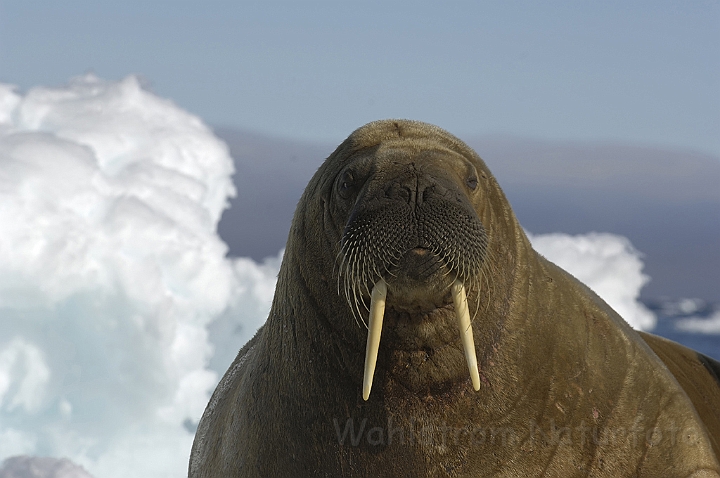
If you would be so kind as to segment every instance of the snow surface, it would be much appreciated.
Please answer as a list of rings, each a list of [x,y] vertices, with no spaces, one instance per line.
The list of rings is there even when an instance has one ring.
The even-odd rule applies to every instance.
[[[226,246],[216,233],[219,218],[233,192],[233,165],[226,146],[198,118],[143,89],[135,76],[109,82],[87,74],[57,88],[35,88],[22,95],[9,85],[0,86],[0,461],[17,455],[67,457],[97,478],[158,477],[185,477],[194,430],[213,389],[239,349],[264,322],[271,302],[282,253],[259,264],[247,258],[226,259]],[[642,257],[624,237],[607,234],[572,235],[552,234],[531,238],[539,251],[584,281],[638,328],[651,328],[655,317],[636,300],[647,278],[642,273]],[[72,471],[30,476],[79,477],[77,469]],[[27,461],[42,470],[44,457]]]

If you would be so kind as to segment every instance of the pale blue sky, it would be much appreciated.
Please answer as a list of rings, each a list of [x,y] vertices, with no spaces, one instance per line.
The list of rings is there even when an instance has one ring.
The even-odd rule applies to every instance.
[[[151,89],[203,118],[208,123],[309,140],[336,142],[365,122],[386,117],[406,117],[435,123],[462,137],[491,133],[504,133],[550,139],[609,140],[693,149],[720,155],[720,1],[469,2],[225,1],[65,1],[0,0],[0,82],[14,83],[23,90],[38,85],[57,85],[88,71],[112,80],[133,73],[142,74]]]

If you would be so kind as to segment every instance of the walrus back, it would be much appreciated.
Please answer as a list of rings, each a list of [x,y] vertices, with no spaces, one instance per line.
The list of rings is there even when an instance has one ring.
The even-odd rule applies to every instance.
[[[651,334],[640,332],[640,335],[667,367],[689,397],[707,430],[715,454],[720,458],[720,363],[706,356],[672,341]]]

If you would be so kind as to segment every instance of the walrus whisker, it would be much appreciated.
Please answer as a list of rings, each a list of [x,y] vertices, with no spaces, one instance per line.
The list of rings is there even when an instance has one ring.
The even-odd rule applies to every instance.
[[[353,299],[351,299],[350,294],[352,288],[348,282],[348,278],[346,275],[345,282],[345,293],[346,299],[351,310],[352,315],[359,328],[360,325],[359,314],[356,312]]]
[[[334,265],[334,271],[336,270],[335,267],[336,267],[338,272],[342,269],[345,258],[345,244],[344,246],[342,239],[339,243],[339,247],[338,252],[335,258]],[[337,263],[340,262],[339,264]]]
[[[361,300],[361,295],[362,295],[359,291],[361,284],[354,280],[352,280],[351,285],[353,296],[354,313],[356,312],[358,317],[359,317],[365,327],[368,328],[368,325],[365,321],[361,308],[360,303],[362,302],[363,306],[365,306],[364,301]],[[356,278],[353,275],[352,278]]]
[[[367,267],[367,256],[363,256],[362,263],[361,265],[358,279],[360,292],[364,288],[366,293],[370,296],[369,284],[368,286]]]
[[[432,254],[437,255],[442,263],[446,266],[442,276],[443,279],[447,277],[451,273],[453,272],[454,268],[452,265],[452,261],[448,259],[447,254],[442,250],[437,247],[432,247],[430,250]]]
[[[476,289],[476,300],[475,309],[471,322],[472,324],[478,316],[480,312],[481,292],[485,291],[485,308],[482,313],[487,313],[489,306],[490,301],[491,293],[488,281],[484,270],[481,269],[477,277],[474,278],[474,285]],[[487,287],[483,287],[483,282],[489,286]]]
[[[341,240],[339,245],[339,249],[334,262],[334,269],[333,271],[337,270],[338,275],[342,275],[342,271],[345,265],[345,262],[347,258],[346,248],[347,250],[346,244]]]
[[[378,278],[378,279],[382,278],[382,274],[379,271],[375,262],[373,262],[372,267],[374,276]],[[373,282],[375,282],[374,280]]]
[[[371,299],[368,334],[367,338],[362,396],[364,400],[368,400],[373,380],[382,329],[387,291],[387,286],[384,280],[380,279],[373,288]]]
[[[365,320],[365,315],[364,310],[369,310],[363,299],[362,286],[361,282],[354,282],[353,285],[353,294],[355,309],[358,315],[367,329],[368,326]]]
[[[340,280],[342,279],[346,281],[347,281],[347,276],[342,273],[342,269],[340,266],[337,271],[337,278],[338,276],[337,285],[337,292],[339,296],[340,294]]]
[[[345,276],[345,295],[356,323],[359,327],[361,320],[366,329],[368,326],[363,317],[359,303],[360,301],[358,295],[355,272],[357,264],[357,255],[355,250],[351,250],[349,254],[346,254],[347,262]],[[353,297],[351,298],[351,291]]]
[[[471,323],[473,323],[477,317],[479,312],[481,299],[480,300],[481,284],[481,279],[473,278],[473,284],[475,292],[476,297],[475,304],[475,310],[472,318],[471,319]],[[482,270],[481,273],[482,275]]]
[[[369,310],[365,302],[362,298],[364,294],[370,295],[370,291],[368,285],[367,260],[367,256],[364,256],[360,264],[359,271],[356,277],[357,281],[357,291],[362,303],[365,310]]]
[[[443,272],[441,273],[440,278],[444,280],[452,274],[453,274],[453,270],[447,267],[445,267]]]
[[[374,284],[377,280],[382,278],[382,276],[378,270],[377,265],[374,260],[371,265],[372,266],[372,270],[368,272],[368,274],[372,280],[368,281],[366,278],[365,283],[366,291],[370,297],[371,296],[371,292],[369,288],[369,284],[373,283]]]
[[[478,274],[472,274],[468,271],[469,267],[466,265],[468,261],[463,261],[461,268],[461,272],[460,276],[463,284],[469,283],[471,285],[468,289],[475,292],[475,309],[470,321],[472,324],[478,315],[480,302],[481,281],[484,274],[482,265]]]
[[[371,295],[371,290],[370,290],[368,281],[363,281],[362,286],[364,288],[364,292],[368,295]],[[369,312],[369,310],[366,306],[366,310],[368,310]]]
[[[344,260],[344,280],[346,292],[346,294],[352,277],[351,274],[351,265],[349,256],[345,256],[347,257]]]
[[[367,324],[364,318],[359,304],[359,300],[357,292],[355,286],[351,284],[350,289],[352,292],[353,298],[351,304],[352,314],[359,326],[361,321],[365,328],[367,328]]]
[[[363,326],[367,329],[369,325],[366,323],[360,308],[360,301],[355,287],[352,287],[353,297],[353,301],[352,306],[353,316],[356,317],[356,323],[358,318],[362,321]]]

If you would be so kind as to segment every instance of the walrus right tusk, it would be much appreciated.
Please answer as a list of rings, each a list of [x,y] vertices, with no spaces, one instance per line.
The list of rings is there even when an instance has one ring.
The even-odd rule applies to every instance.
[[[381,278],[372,289],[371,298],[365,361],[363,389],[363,399],[367,401],[370,393],[376,364],[380,340],[382,329],[387,291],[387,283]]]
[[[474,342],[466,294],[463,283],[458,280],[456,280],[451,287],[451,293],[453,300],[456,313],[459,331],[462,341],[465,356],[474,390],[478,391],[480,388],[480,380]]]

